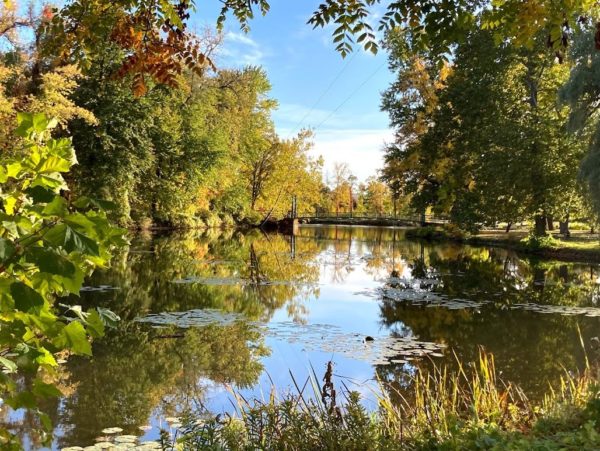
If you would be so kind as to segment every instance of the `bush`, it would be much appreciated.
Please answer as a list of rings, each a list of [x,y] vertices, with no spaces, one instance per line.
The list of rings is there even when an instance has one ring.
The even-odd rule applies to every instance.
[[[532,234],[520,241],[522,242],[526,247],[533,250],[553,248],[559,244],[558,241],[551,236],[538,236]]]

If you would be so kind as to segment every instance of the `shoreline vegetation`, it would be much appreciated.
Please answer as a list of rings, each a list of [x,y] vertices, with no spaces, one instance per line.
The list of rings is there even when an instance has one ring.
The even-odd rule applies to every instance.
[[[481,350],[478,362],[467,365],[459,363],[458,370],[451,372],[444,367],[438,367],[429,372],[418,368],[407,389],[380,380],[378,390],[372,390],[378,405],[377,411],[369,411],[361,404],[361,395],[344,385],[337,394],[331,361],[322,380],[315,373],[303,384],[293,378],[296,392],[280,397],[273,388],[267,400],[248,400],[232,390],[236,406],[234,415],[185,414],[180,418],[181,426],[173,435],[163,430],[160,442],[163,450],[220,449],[242,450],[253,449],[323,450],[334,449],[357,450],[461,450],[465,449],[512,450],[599,449],[600,395],[598,380],[598,362],[592,362],[579,374],[565,373],[557,387],[550,387],[547,395],[540,402],[530,402],[519,388],[498,378],[493,356]]]
[[[576,262],[600,262],[600,241],[597,235],[586,233],[573,233],[570,238],[563,238],[557,234],[553,234],[542,237],[530,236],[526,230],[506,233],[498,230],[482,231],[475,235],[444,227],[435,227],[427,226],[425,227],[407,229],[405,236],[409,239],[421,239],[429,241],[448,241],[471,245],[497,247],[515,251],[519,253],[544,258]]]

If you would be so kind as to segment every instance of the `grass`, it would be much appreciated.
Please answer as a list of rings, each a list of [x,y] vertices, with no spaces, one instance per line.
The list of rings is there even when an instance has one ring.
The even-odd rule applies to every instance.
[[[297,393],[281,397],[272,391],[268,400],[247,400],[239,394],[234,394],[237,403],[235,415],[199,421],[197,415],[186,414],[181,434],[171,439],[165,434],[162,445],[166,449],[296,450],[468,450],[472,449],[501,450],[571,450],[600,449],[600,398],[597,369],[590,366],[581,374],[565,373],[559,385],[550,390],[545,398],[537,404],[531,404],[517,386],[499,381],[492,356],[481,351],[479,362],[450,373],[445,367],[427,373],[417,369],[409,396],[381,382],[376,393],[379,409],[371,413],[363,407],[359,394],[343,386],[337,393],[329,367],[322,384],[315,374],[301,386],[295,381]]]

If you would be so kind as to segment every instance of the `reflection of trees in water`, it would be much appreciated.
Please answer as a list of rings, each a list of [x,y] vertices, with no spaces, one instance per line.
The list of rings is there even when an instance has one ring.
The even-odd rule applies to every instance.
[[[226,326],[214,326],[187,329],[181,338],[159,338],[174,332],[161,330],[157,332],[132,324],[112,332],[94,344],[94,359],[71,358],[65,367],[63,387],[68,394],[60,407],[56,406],[51,416],[56,423],[74,426],[67,430],[61,445],[91,443],[100,435],[103,428],[115,426],[123,427],[128,433],[137,433],[137,427],[147,423],[153,411],[157,409],[167,414],[174,412],[175,406],[179,409],[202,405],[207,381],[232,384],[239,387],[247,387],[255,384],[262,370],[260,358],[268,353],[259,332],[242,323]]]
[[[83,293],[81,301],[87,306],[98,305],[111,308],[124,319],[118,330],[111,331],[102,339],[95,342],[93,360],[72,357],[65,367],[63,387],[67,395],[60,405],[47,405],[55,423],[74,426],[66,430],[62,445],[91,443],[104,427],[119,426],[134,434],[137,427],[146,423],[154,410],[202,404],[206,383],[230,383],[242,387],[253,385],[262,371],[260,357],[268,352],[259,332],[239,323],[233,325],[186,329],[182,338],[156,338],[164,332],[152,331],[130,321],[148,312],[180,311],[203,308],[214,308],[229,312],[241,313],[253,320],[268,320],[275,310],[285,306],[291,316],[300,320],[305,314],[304,303],[310,298],[318,295],[319,268],[314,259],[320,249],[313,241],[296,242],[296,256],[292,259],[288,236],[230,233],[227,237],[215,233],[199,236],[140,237],[117,257],[109,270],[98,272],[86,283],[91,286],[110,286],[118,289]],[[229,280],[227,285],[209,285],[198,283],[173,283],[184,278],[207,278]]]
[[[140,240],[122,254],[110,270],[96,273],[89,282],[93,286],[106,285],[117,287],[116,291],[97,293],[85,293],[84,299],[86,303],[108,305],[123,318],[131,319],[146,312],[179,311],[200,308],[215,308],[230,312],[242,313],[251,319],[267,320],[278,309],[285,305],[296,319],[301,320],[305,313],[303,304],[318,293],[319,268],[315,258],[319,249],[315,243],[306,240],[296,243],[296,257],[291,258],[289,238],[281,235],[266,236],[258,232],[247,234],[236,233],[225,239],[219,236],[174,236]],[[172,283],[185,278],[201,278],[222,279],[230,282],[224,285],[209,285],[198,283]],[[244,283],[235,284],[236,280]]]
[[[315,240],[321,248],[324,267],[323,272],[332,283],[343,283],[351,272],[359,265],[363,271],[377,279],[387,276],[392,270],[403,271],[406,263],[401,256],[407,248],[413,247],[414,243],[403,241],[403,231],[398,229],[332,226],[334,227],[311,227],[301,228],[299,240]],[[330,276],[327,271],[331,271]]]
[[[405,304],[385,304],[381,305],[385,325],[392,327],[396,322],[400,322],[421,340],[444,343],[449,347],[442,362],[457,370],[457,363],[452,355],[454,351],[463,363],[477,362],[480,345],[494,355],[503,379],[517,383],[529,393],[535,395],[542,394],[547,388],[548,381],[555,383],[566,368],[574,369],[581,368],[585,361],[578,336],[577,323],[581,328],[584,339],[588,340],[597,333],[597,321],[583,321],[577,318],[557,315],[540,315],[532,312],[516,311],[509,313],[491,308],[483,308],[480,313],[470,310],[450,310],[443,308],[430,308]],[[428,366],[425,360],[418,364]],[[382,371],[389,371],[393,368],[382,368]]]
[[[23,409],[19,411],[20,415],[15,415],[10,410],[6,404],[0,405],[0,424],[2,429],[9,430],[19,439],[24,448],[29,449],[42,449],[44,446],[44,438],[43,436],[45,428],[40,420],[40,416],[31,409]],[[33,378],[31,374],[22,374],[14,380],[21,393],[27,390],[31,390],[33,385]],[[58,402],[55,397],[45,400],[41,400],[56,405]],[[39,403],[36,407],[40,407]],[[0,449],[4,449],[0,445]]]
[[[547,390],[548,382],[556,383],[566,368],[571,369],[582,368],[585,360],[579,337],[579,327],[586,343],[598,332],[598,318],[563,316],[556,314],[543,314],[510,308],[511,304],[531,302],[555,305],[596,305],[598,295],[594,266],[548,262],[530,262],[505,251],[470,248],[464,248],[454,255],[440,252],[434,247],[429,247],[423,256],[415,257],[411,266],[412,277],[437,279],[434,284],[415,284],[420,288],[448,297],[476,301],[493,301],[477,309],[461,309],[453,310],[441,307],[430,307],[385,299],[380,299],[381,323],[395,335],[413,334],[422,340],[446,344],[448,348],[443,363],[456,370],[457,364],[453,351],[463,363],[477,361],[480,345],[495,356],[501,378],[520,384],[531,396],[539,396]],[[377,367],[377,374],[384,380],[393,381],[396,388],[407,387],[411,382],[406,366]],[[429,360],[420,360],[415,365],[431,369]]]

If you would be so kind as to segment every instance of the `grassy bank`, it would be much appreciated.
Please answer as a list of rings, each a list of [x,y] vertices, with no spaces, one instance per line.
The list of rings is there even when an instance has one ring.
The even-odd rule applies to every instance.
[[[569,238],[563,238],[556,233],[542,238],[529,237],[527,231],[518,231],[507,233],[495,230],[491,231],[484,231],[474,235],[463,233],[459,231],[440,227],[425,227],[407,230],[406,237],[412,239],[422,239],[434,241],[451,241],[474,245],[498,247],[514,250],[520,253],[568,261],[600,262],[600,240],[598,236],[585,233],[575,233]]]
[[[574,376],[566,373],[558,387],[551,389],[545,399],[536,404],[531,404],[517,387],[498,380],[492,356],[481,353],[480,362],[451,374],[443,368],[430,373],[416,370],[408,395],[382,383],[377,393],[379,408],[376,412],[368,412],[361,404],[359,394],[342,387],[337,392],[330,367],[322,380],[316,376],[302,386],[296,383],[297,393],[279,399],[273,392],[268,400],[246,400],[237,394],[237,413],[231,417],[220,417],[199,421],[197,416],[190,415],[185,418],[182,431],[171,440],[166,433],[163,437],[163,449],[302,450],[462,450],[468,449],[508,450],[600,449],[600,400],[596,370],[590,366],[582,375]]]

